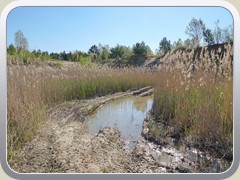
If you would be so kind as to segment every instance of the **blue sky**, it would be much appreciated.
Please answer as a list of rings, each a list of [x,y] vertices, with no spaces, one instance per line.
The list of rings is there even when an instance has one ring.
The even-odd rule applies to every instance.
[[[118,44],[131,46],[137,42],[143,41],[153,49],[153,53],[159,45],[159,43],[164,36],[172,42],[180,38],[183,40],[187,38],[185,31],[186,27],[192,18],[202,19],[208,28],[213,29],[214,23],[219,19],[221,28],[232,25],[233,21],[231,14],[226,9],[219,7],[18,7],[10,12],[7,19],[7,45],[14,44],[14,35],[19,29],[23,32],[28,41],[30,51],[40,49],[43,51],[54,52],[81,50],[87,52],[92,45],[100,43],[104,45],[108,44],[111,48]]]

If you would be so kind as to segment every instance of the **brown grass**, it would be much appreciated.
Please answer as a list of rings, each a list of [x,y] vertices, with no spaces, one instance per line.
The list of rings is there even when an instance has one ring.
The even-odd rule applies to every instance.
[[[232,152],[232,142],[233,120],[233,88],[232,79],[217,79],[214,75],[208,74],[203,75],[203,73],[199,72],[188,79],[185,79],[183,75],[179,73],[170,74],[164,73],[163,78],[155,86],[153,110],[153,114],[155,117],[155,121],[172,126],[175,132],[179,132],[184,137],[188,137],[192,140],[189,142],[200,147],[205,150],[218,151],[216,154],[226,155],[227,154],[231,156]]]
[[[199,72],[189,78],[178,72],[172,73],[156,71],[152,72],[140,68],[112,69],[104,67],[93,67],[79,66],[70,69],[62,68],[26,66],[10,66],[8,69],[8,89],[7,93],[8,98],[7,102],[8,130],[8,157],[10,161],[13,156],[14,151],[32,138],[36,133],[38,128],[46,119],[46,113],[49,107],[63,102],[72,100],[90,98],[141,87],[149,85],[153,85],[155,89],[154,94],[153,114],[157,123],[159,122],[173,126],[176,131],[181,132],[183,136],[190,137],[194,143],[205,147],[220,144],[220,148],[231,150],[232,146],[233,114],[232,106],[233,100],[233,90],[232,79],[216,79],[214,75]],[[155,126],[154,131],[159,131]]]
[[[116,92],[125,91],[138,88],[149,85],[151,81],[142,70],[135,69],[115,70],[104,67],[92,68],[88,68],[80,66],[69,70],[56,68],[31,66],[12,66],[8,68],[8,83],[7,87],[8,89],[7,94],[8,98],[7,102],[8,134],[8,159],[12,158],[15,150],[22,146],[25,142],[29,141],[36,133],[38,128],[46,119],[46,113],[48,108],[57,104],[78,99],[78,100],[111,94]]]

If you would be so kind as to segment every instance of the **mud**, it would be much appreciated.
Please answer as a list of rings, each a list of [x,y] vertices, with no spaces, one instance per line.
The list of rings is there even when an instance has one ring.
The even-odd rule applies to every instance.
[[[15,154],[14,159],[11,163],[10,167],[15,171],[23,173],[51,173],[55,172],[68,173],[88,173],[92,172],[96,173],[119,172],[132,172],[130,165],[134,166],[131,153],[127,150],[125,142],[121,140],[119,132],[112,128],[105,128],[96,134],[92,134],[87,131],[84,125],[85,116],[104,104],[117,99],[135,94],[136,95],[152,88],[149,87],[144,90],[138,90],[106,96],[98,98],[80,101],[68,102],[56,106],[49,110],[48,115],[49,119],[40,129],[38,133],[34,139],[26,144],[19,150]]]
[[[196,147],[196,143],[192,140],[190,136],[186,137],[179,132],[175,132],[173,127],[159,123],[156,123],[157,129],[163,133],[156,137],[149,126],[152,120],[154,119],[150,112],[149,112],[143,123],[143,127],[142,136],[147,140],[151,142],[156,145],[159,145],[160,152],[163,153],[161,156],[165,153],[171,156],[167,156],[167,159],[162,158],[162,162],[166,163],[168,161],[169,157],[173,157],[171,161],[169,162],[173,162],[172,167],[183,172],[206,173],[220,173],[226,171],[231,165],[232,159],[227,159],[226,157],[227,152],[223,155],[219,154],[216,149],[214,154],[210,151],[200,147]],[[218,147],[216,145],[215,149]]]
[[[31,141],[26,143],[24,147],[17,151],[15,155],[10,167],[15,171],[22,173],[187,173],[196,172],[199,167],[199,162],[191,158],[196,156],[190,156],[183,151],[175,149],[173,146],[153,143],[143,139],[137,142],[134,149],[129,149],[127,142],[122,139],[119,131],[110,127],[105,127],[95,134],[89,133],[84,123],[85,117],[87,114],[91,113],[104,104],[119,98],[135,95],[140,95],[152,89],[149,86],[147,89],[119,93],[103,97],[81,101],[67,102],[57,106],[49,110],[48,115],[49,119],[40,129],[36,137]],[[191,150],[189,152],[195,152]]]

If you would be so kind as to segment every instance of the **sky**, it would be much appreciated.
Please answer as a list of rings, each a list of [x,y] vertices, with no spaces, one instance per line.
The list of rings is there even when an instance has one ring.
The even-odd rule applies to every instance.
[[[201,18],[207,27],[213,30],[215,26],[215,22],[219,19],[219,26],[223,28],[233,24],[233,20],[229,11],[221,7],[19,7],[12,10],[9,14],[7,20],[7,46],[11,44],[15,44],[14,39],[14,35],[19,29],[23,32],[28,41],[30,51],[41,49],[42,51],[55,52],[59,53],[65,50],[66,52],[78,50],[87,52],[92,45],[100,43],[107,46],[114,47],[118,44],[132,47],[132,45],[138,42],[144,41],[154,51],[159,47],[159,43],[165,36],[172,43],[180,38],[184,40],[189,37],[185,33],[186,28],[192,18],[200,19]]]

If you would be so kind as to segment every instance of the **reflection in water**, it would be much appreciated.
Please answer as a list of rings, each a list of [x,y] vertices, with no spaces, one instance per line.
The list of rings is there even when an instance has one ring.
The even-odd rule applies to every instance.
[[[141,133],[142,129],[142,125],[148,111],[152,108],[153,100],[152,96],[143,97],[133,96],[134,97],[129,97],[117,100],[109,103],[100,108],[99,110],[87,118],[86,123],[89,132],[93,133],[97,133],[101,129],[105,127],[111,127],[115,128],[119,130],[123,139],[132,142],[142,139]]]
[[[94,133],[98,133],[102,128],[107,127],[111,127],[115,128],[119,130],[123,139],[129,143],[128,147],[133,150],[138,140],[143,140],[143,137],[141,136],[142,126],[145,117],[152,107],[153,101],[153,96],[141,97],[134,96],[117,100],[112,102],[105,105],[99,109],[93,114],[87,118],[85,122],[89,132]],[[215,173],[222,172],[230,167],[230,163],[227,161],[219,159],[215,159],[207,154],[203,154],[199,151],[195,149],[190,149],[185,147],[185,145],[180,145],[173,147],[163,147],[160,152],[158,148],[152,150],[154,155],[155,159],[164,163],[168,166],[170,166],[174,163],[178,164],[178,163],[182,164],[182,157],[185,157],[184,161],[192,163],[191,167],[194,172],[206,172]]]

